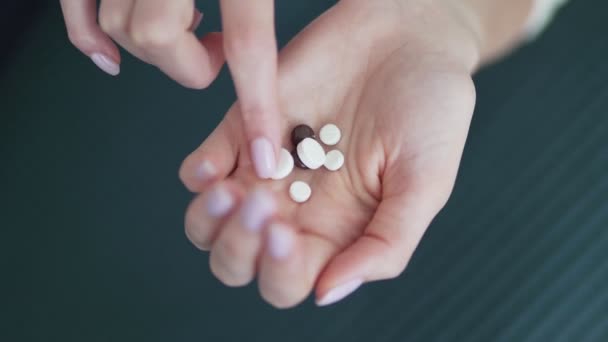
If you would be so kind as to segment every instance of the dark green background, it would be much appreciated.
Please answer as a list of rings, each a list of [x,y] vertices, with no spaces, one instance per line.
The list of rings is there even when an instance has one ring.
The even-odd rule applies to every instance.
[[[207,256],[196,251],[184,237],[182,223],[184,210],[191,197],[179,182],[176,172],[182,159],[206,137],[235,98],[227,72],[207,91],[185,90],[157,71],[125,54],[121,76],[116,79],[106,76],[68,44],[57,3],[35,16],[17,45],[3,55],[0,71],[0,141],[1,163],[2,287],[0,341],[526,341],[608,341],[608,2],[601,0],[577,0],[563,10],[552,27],[539,40],[477,75],[478,104],[455,191],[450,202],[429,229],[405,274],[395,280],[367,285],[345,302],[318,310],[310,300],[295,309],[280,312],[263,303],[253,286],[242,289],[224,288],[208,271]],[[333,1],[277,1],[279,38],[283,44]],[[208,18],[201,31],[219,28],[215,0],[200,5]]]

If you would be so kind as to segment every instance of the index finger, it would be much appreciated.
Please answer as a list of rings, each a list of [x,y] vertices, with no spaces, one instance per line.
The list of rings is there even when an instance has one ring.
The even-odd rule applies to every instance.
[[[273,0],[244,1],[240,0],[221,0],[221,6],[224,41],[224,51],[234,81],[240,109],[247,137],[251,144],[251,156],[258,176],[262,178],[270,178],[274,170],[280,143],[280,136],[279,132],[280,122],[277,83],[277,63],[278,55],[274,24],[274,4]]]
[[[182,0],[178,1],[152,0],[136,1],[131,20],[130,28],[131,42],[141,53],[148,62],[155,65],[170,77],[185,86],[198,89],[207,87],[215,78],[219,72],[223,63],[223,54],[221,46],[221,36],[216,33],[209,34],[200,41],[191,30],[200,18],[199,12],[195,9],[193,1]]]
[[[95,0],[83,0],[79,1],[61,0],[60,3],[67,29],[69,39],[78,49],[91,58],[93,62],[110,75],[117,75],[120,71],[120,54],[118,49],[109,37],[102,31],[97,22],[97,9]]]

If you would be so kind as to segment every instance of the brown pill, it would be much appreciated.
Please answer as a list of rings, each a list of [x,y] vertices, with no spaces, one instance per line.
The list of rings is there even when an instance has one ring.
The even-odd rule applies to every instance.
[[[292,130],[291,137],[291,141],[294,147],[296,147],[300,142],[306,138],[315,138],[314,131],[311,127],[307,125],[302,124],[297,126]]]
[[[297,150],[295,150],[291,152],[294,161],[294,165],[299,168],[302,169],[309,169],[300,159],[298,155]]]

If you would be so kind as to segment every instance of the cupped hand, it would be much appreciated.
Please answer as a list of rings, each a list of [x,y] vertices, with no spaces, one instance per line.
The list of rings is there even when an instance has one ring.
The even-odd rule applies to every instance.
[[[179,83],[187,87],[199,89],[207,87],[217,76],[226,58],[234,81],[241,109],[241,118],[244,122],[243,131],[249,142],[253,160],[258,176],[262,178],[269,178],[274,171],[279,143],[279,129],[276,123],[279,116],[277,94],[277,51],[274,27],[274,0],[243,1],[239,0],[220,0],[223,32],[209,33],[200,40],[194,32],[204,15],[195,8],[194,0],[101,0],[97,16],[97,0],[60,0],[69,36],[72,43],[104,71],[112,75],[118,75],[120,71],[120,54],[115,42],[141,60],[155,66]]]
[[[457,171],[475,101],[475,93],[470,74],[476,60],[473,44],[449,10],[442,7],[409,1],[407,6],[395,1],[352,0],[340,2],[308,26],[280,53],[279,96],[282,115],[278,124],[283,134],[283,145],[290,150],[289,133],[295,125],[305,123],[317,130],[327,123],[335,123],[342,131],[342,139],[336,147],[345,154],[345,166],[338,171],[296,169],[288,178],[279,181],[261,180],[254,176],[238,106],[233,106],[220,124],[204,143],[185,160],[179,175],[190,190],[199,194],[192,202],[186,213],[186,234],[197,247],[210,253],[210,268],[217,278],[228,286],[243,286],[257,277],[261,296],[276,307],[290,307],[304,300],[315,287],[318,305],[331,304],[347,295],[363,283],[396,277],[402,272],[429,224],[448,199]],[[312,195],[308,203],[296,204],[288,196],[289,184],[301,179],[311,185]],[[452,49],[453,40],[460,40],[457,49]]]

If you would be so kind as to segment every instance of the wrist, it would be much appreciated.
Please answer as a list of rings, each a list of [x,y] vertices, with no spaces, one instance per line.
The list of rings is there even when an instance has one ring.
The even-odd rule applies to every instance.
[[[524,28],[532,0],[382,0],[341,0],[339,4],[353,11],[351,16],[354,26],[348,30],[353,34],[360,31],[365,35],[370,35],[372,41],[381,41],[389,46],[408,45],[417,54],[423,53],[435,62],[440,62],[459,67],[471,75],[481,65],[501,55],[524,38]]]
[[[355,8],[355,13],[360,14],[356,21],[357,25],[368,22],[367,30],[373,32],[381,32],[378,37],[402,44],[414,45],[426,52],[449,62],[461,65],[470,73],[474,72],[479,66],[493,60],[509,51],[525,38],[526,24],[534,0],[382,0],[341,0],[341,4]]]
[[[406,17],[403,22],[408,24],[405,30],[408,42],[416,42],[428,52],[453,64],[462,66],[468,73],[472,73],[481,62],[484,53],[483,34],[483,29],[477,15],[462,4],[462,0],[397,0],[405,5],[403,6]]]
[[[455,15],[461,17],[461,22],[468,27],[470,31],[474,33],[478,45],[479,57],[479,64],[484,64],[497,58],[503,55],[524,40],[527,20],[533,4],[533,0],[512,0],[508,1],[498,0],[438,0],[451,8]]]
[[[363,27],[362,32],[373,32],[374,39],[388,41],[392,45],[407,46],[417,55],[424,54],[425,60],[449,65],[460,69],[464,72],[471,74],[480,62],[482,45],[481,38],[481,29],[477,17],[465,7],[459,4],[459,0],[354,0],[341,0],[341,4],[355,9],[352,17],[366,20],[356,19],[357,24]]]

